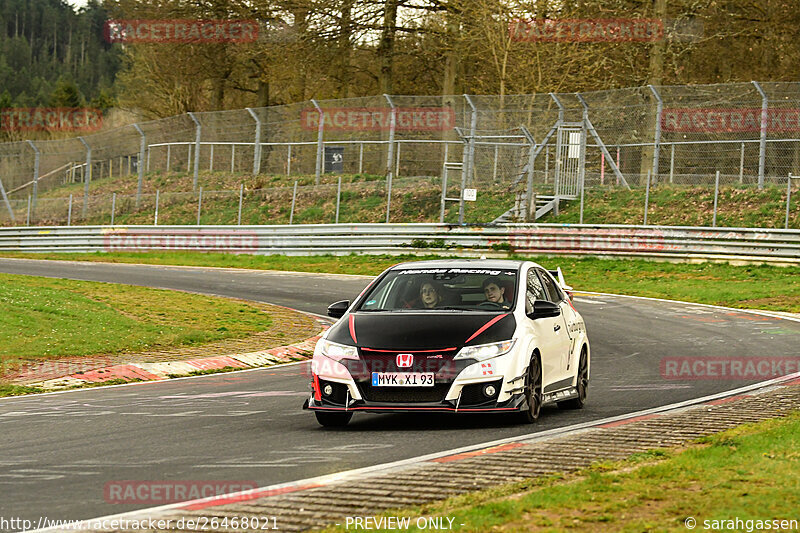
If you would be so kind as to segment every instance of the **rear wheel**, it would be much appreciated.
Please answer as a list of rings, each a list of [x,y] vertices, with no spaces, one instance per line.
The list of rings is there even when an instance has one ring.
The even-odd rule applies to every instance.
[[[531,358],[525,380],[525,390],[524,392],[527,405],[527,409],[521,413],[522,421],[526,423],[534,423],[538,418],[540,413],[542,402],[542,377],[540,361],[538,355],[534,354]]]
[[[588,355],[586,349],[584,348],[581,353],[578,369],[576,387],[578,396],[575,398],[561,402],[558,402],[558,407],[566,409],[580,409],[584,407],[587,398],[589,377],[588,370]]]
[[[347,425],[352,417],[353,413],[349,412],[333,412],[315,411],[316,418],[319,424],[326,427],[343,427]]]

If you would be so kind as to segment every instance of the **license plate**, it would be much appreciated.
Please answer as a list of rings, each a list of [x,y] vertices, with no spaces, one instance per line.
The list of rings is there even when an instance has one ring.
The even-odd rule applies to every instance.
[[[430,387],[434,386],[434,373],[418,373],[396,372],[372,372],[372,386],[377,387],[383,386],[394,387]]]

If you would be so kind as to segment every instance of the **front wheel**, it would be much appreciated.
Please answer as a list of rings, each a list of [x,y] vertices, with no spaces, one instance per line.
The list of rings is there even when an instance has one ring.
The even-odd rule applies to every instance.
[[[527,406],[526,410],[521,413],[522,422],[527,423],[533,423],[537,421],[540,413],[542,402],[542,377],[540,360],[537,355],[533,355],[530,361],[525,380],[525,389],[524,393]]]
[[[578,396],[575,398],[561,402],[557,404],[559,408],[568,409],[582,409],[586,402],[588,391],[589,376],[588,367],[588,355],[586,349],[584,348],[581,353],[577,376],[576,388]]]
[[[315,411],[316,418],[319,424],[325,427],[343,427],[347,425],[352,417],[353,413],[349,412],[341,413],[343,412],[333,412]]]

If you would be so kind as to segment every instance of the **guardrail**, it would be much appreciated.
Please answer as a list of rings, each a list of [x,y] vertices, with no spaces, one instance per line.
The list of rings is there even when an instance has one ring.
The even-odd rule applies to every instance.
[[[381,253],[396,254],[418,252],[423,249],[445,255],[502,255],[512,251],[521,254],[582,255],[681,260],[717,260],[800,264],[800,230],[766,229],[603,225],[516,224],[497,226],[459,226],[436,224],[334,224],[328,225],[231,226],[109,226],[0,228],[0,252],[93,252],[169,250],[262,254],[308,255],[320,254]]]

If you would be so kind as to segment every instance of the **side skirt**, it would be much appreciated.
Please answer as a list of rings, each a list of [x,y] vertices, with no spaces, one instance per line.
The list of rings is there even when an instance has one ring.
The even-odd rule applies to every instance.
[[[543,404],[547,404],[572,399],[578,397],[578,390],[574,387],[569,387],[555,392],[545,393],[543,396]]]

